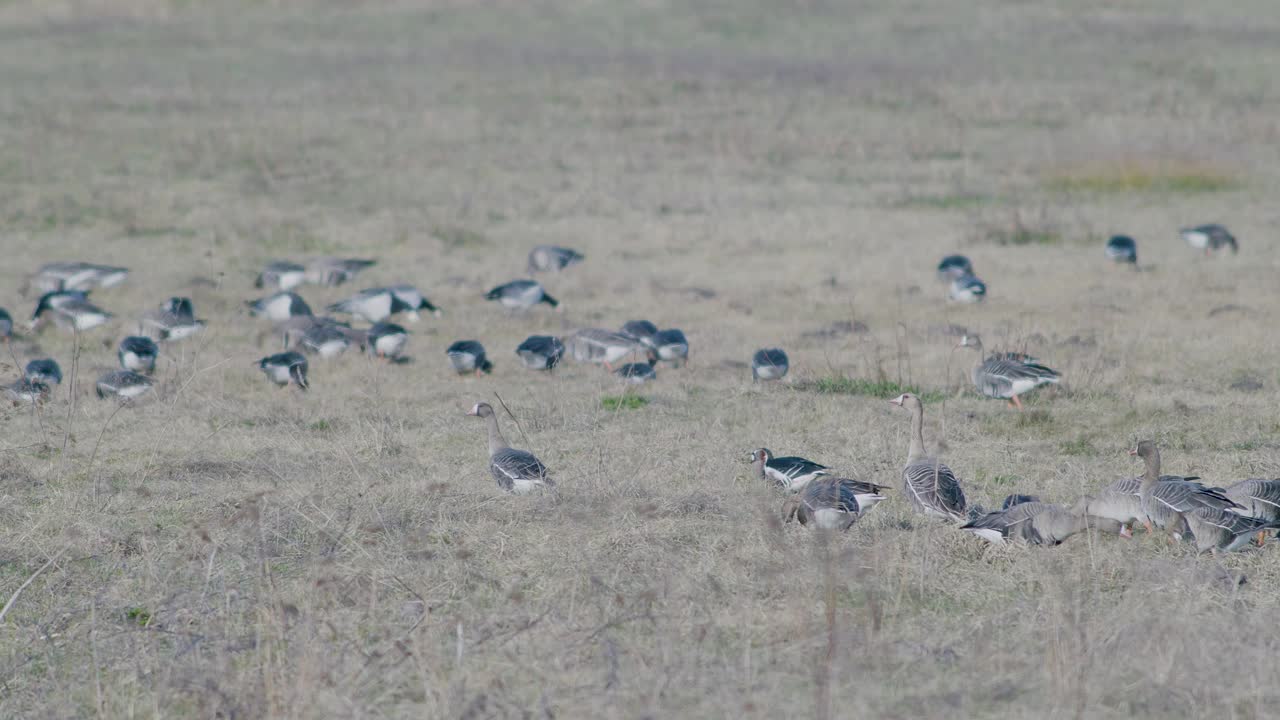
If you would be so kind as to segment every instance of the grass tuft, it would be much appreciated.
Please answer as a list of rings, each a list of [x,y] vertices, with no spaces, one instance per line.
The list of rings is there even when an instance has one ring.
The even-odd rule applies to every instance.
[[[459,226],[445,225],[439,225],[432,228],[430,234],[451,248],[479,247],[489,244],[488,237],[482,233]]]
[[[614,411],[624,409],[640,409],[648,405],[648,399],[642,396],[628,394],[619,396],[606,396],[602,397],[602,406],[607,410]]]
[[[823,394],[860,395],[886,399],[891,399],[908,392],[918,395],[925,403],[941,401],[946,394],[937,390],[923,390],[915,386],[887,380],[876,381],[839,375],[803,380],[791,386],[797,390]]]
[[[1189,194],[1218,192],[1238,189],[1242,184],[1239,180],[1216,169],[1194,163],[1159,161],[1122,161],[1114,163],[1094,165],[1064,171],[1049,178],[1046,183],[1048,188],[1055,191],[1100,194],[1143,193],[1160,193]]]

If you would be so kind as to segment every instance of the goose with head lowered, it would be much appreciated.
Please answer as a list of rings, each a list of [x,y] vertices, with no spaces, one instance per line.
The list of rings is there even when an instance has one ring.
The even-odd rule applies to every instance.
[[[258,276],[254,284],[254,288],[282,291],[290,291],[306,282],[307,278],[306,268],[302,264],[286,261],[275,261],[268,264]]]
[[[1022,410],[1023,406],[1019,396],[1046,384],[1057,384],[1061,378],[1057,372],[1045,366],[1032,361],[1030,357],[1020,354],[1000,354],[984,356],[982,340],[976,335],[964,335],[956,348],[970,348],[977,352],[978,360],[971,372],[972,381],[979,392],[988,397],[1008,400],[1010,404]]]
[[[1119,532],[1120,523],[1113,520],[1092,518],[1086,513],[1083,504],[1071,510],[1055,504],[1034,501],[1028,501],[1014,504],[1001,510],[985,514],[959,527],[993,544],[1019,543],[1034,545],[1058,545],[1073,535],[1092,527],[1108,532]]]
[[[3,387],[3,392],[6,399],[10,400],[14,406],[25,405],[34,405],[44,403],[49,397],[51,390],[48,384],[23,377]]]
[[[987,285],[975,275],[964,275],[954,279],[949,286],[949,297],[953,302],[968,303],[975,303],[982,302],[987,297]]]
[[[541,303],[545,303],[558,310],[560,309],[560,303],[546,292],[541,284],[533,280],[522,279],[509,282],[491,289],[485,296],[486,300],[499,302],[503,307],[513,311],[526,311]]]
[[[473,373],[478,377],[492,372],[492,364],[487,358],[485,349],[481,343],[475,340],[461,340],[453,343],[446,350],[447,355],[454,370],[460,375]]]
[[[159,352],[158,346],[150,338],[139,336],[128,336],[119,343],[117,355],[120,364],[123,369],[141,373],[148,374],[154,371]]]
[[[1117,235],[1111,237],[1106,243],[1105,250],[1106,257],[1115,263],[1120,264],[1137,265],[1137,252],[1136,241],[1131,237],[1123,235]]]
[[[367,329],[359,332],[361,346],[369,355],[391,361],[399,361],[407,344],[409,335],[405,328],[397,324],[385,322],[379,322]]]
[[[971,276],[974,270],[971,261],[965,255],[946,255],[940,262],[937,268],[937,274],[939,279],[948,282],[964,276]]]
[[[655,324],[647,320],[633,320],[625,323],[621,328],[621,332],[630,335],[648,347],[652,347],[652,337],[660,331]]]
[[[417,289],[410,285],[399,285],[390,287],[365,289],[351,297],[328,306],[328,311],[355,315],[373,323],[381,322],[395,314],[406,313],[409,320],[415,323],[419,318],[419,311],[425,310],[436,316],[440,315],[439,309],[427,300]]]
[[[264,317],[272,322],[281,323],[297,317],[309,317],[313,315],[311,308],[300,296],[295,293],[286,291],[277,293],[262,299],[246,302],[251,314],[255,316]]]
[[[849,478],[818,477],[807,484],[795,495],[784,501],[782,512],[784,522],[798,520],[801,525],[812,525],[819,529],[830,530],[846,530],[877,504],[887,498],[882,494],[888,487]]]
[[[641,363],[627,363],[617,368],[614,372],[618,377],[631,384],[643,384],[649,381],[656,380],[657,376],[654,366],[649,362]]]
[[[111,397],[124,401],[132,401],[151,390],[153,386],[152,380],[146,376],[129,370],[118,370],[106,373],[98,378],[95,388],[98,397],[104,399]]]
[[[1253,478],[1240,481],[1224,488],[1224,494],[1231,500],[1243,508],[1237,512],[1243,515],[1265,521],[1280,521],[1280,479]],[[1258,540],[1261,545],[1264,537],[1260,532]]]
[[[902,474],[904,494],[908,497],[917,511],[929,516],[958,521],[967,519],[968,511],[966,499],[958,478],[950,468],[926,453],[923,437],[923,423],[924,407],[919,397],[912,393],[905,393],[889,402],[911,412],[911,427],[907,461]]]
[[[58,385],[62,382],[63,376],[59,365],[54,359],[45,358],[43,359],[34,359],[28,362],[24,370],[24,378],[33,382],[38,382],[50,385]]]
[[[171,297],[157,310],[144,315],[141,322],[142,326],[154,334],[162,341],[173,341],[187,338],[203,330],[206,325],[205,321],[195,318],[194,305],[192,299],[185,297]]]
[[[488,403],[477,403],[466,415],[478,417],[486,421],[488,433],[489,469],[501,489],[514,494],[524,494],[543,488],[553,488],[555,484],[544,464],[530,452],[511,448],[499,430],[496,414]]]
[[[752,452],[750,459],[759,477],[784,490],[791,492],[797,492],[809,483],[819,477],[831,474],[828,467],[806,459],[793,456],[777,457],[768,449],[762,448]]]
[[[636,338],[628,334],[597,328],[586,328],[577,331],[567,338],[566,347],[576,361],[586,363],[601,364],[611,372],[614,364],[626,356],[643,352],[643,346]]]
[[[306,273],[306,281],[312,284],[330,287],[340,285],[354,279],[357,274],[363,270],[377,263],[373,260],[349,258],[322,257],[313,260],[307,264]]]
[[[568,248],[549,245],[538,245],[531,250],[528,259],[528,268],[530,272],[559,271],[583,261],[585,257],[582,253]]]
[[[1206,256],[1228,247],[1234,255],[1238,251],[1237,239],[1222,225],[1213,223],[1181,229],[1180,234],[1182,239],[1195,249],[1203,250]]]
[[[552,370],[559,364],[565,352],[565,345],[559,338],[552,336],[530,336],[517,347],[516,353],[520,358],[523,365],[527,368],[537,370]]]
[[[688,363],[689,344],[683,332],[678,329],[664,329],[651,336],[648,344],[650,364],[663,362],[675,367],[681,367]]]
[[[753,382],[778,380],[786,376],[789,370],[789,358],[783,350],[778,348],[769,348],[759,350],[753,355],[751,363]]]
[[[295,351],[289,351],[272,355],[261,359],[257,364],[260,370],[266,375],[269,380],[278,386],[284,387],[292,383],[304,391],[310,388],[307,375],[308,367],[307,359],[302,354]]]
[[[72,290],[86,291],[98,288],[107,288],[117,285],[125,280],[129,272],[127,268],[101,265],[83,262],[57,262],[44,265],[29,279],[29,286],[42,293]]]
[[[39,328],[46,319],[52,319],[54,323],[64,328],[76,331],[84,331],[103,325],[113,316],[90,302],[85,291],[52,291],[41,296],[28,327],[33,330]]]
[[[1182,515],[1195,540],[1199,552],[1232,552],[1246,548],[1257,536],[1259,545],[1264,544],[1266,532],[1280,527],[1280,520],[1258,518],[1227,511],[1205,507],[1197,507]]]
[[[12,318],[6,309],[0,307],[0,340],[7,342],[12,337],[13,323]]]

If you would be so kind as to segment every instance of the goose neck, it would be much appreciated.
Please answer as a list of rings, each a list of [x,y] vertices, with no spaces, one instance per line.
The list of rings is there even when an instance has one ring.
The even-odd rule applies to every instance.
[[[497,419],[495,414],[490,414],[486,418],[488,433],[489,452],[491,456],[502,450],[510,447],[500,431],[498,425]]]

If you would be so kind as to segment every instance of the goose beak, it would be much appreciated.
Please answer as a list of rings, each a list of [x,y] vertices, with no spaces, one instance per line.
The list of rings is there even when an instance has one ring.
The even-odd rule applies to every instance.
[[[1133,456],[1137,456],[1138,452],[1136,448],[1128,450],[1128,455]]]
[[[901,396],[894,399],[889,400],[888,402],[893,405],[900,406],[900,408],[903,404],[903,397]]]

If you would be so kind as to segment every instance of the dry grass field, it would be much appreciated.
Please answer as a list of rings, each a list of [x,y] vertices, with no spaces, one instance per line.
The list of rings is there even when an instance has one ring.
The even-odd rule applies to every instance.
[[[1280,698],[1280,547],[1215,559],[1140,533],[1132,540],[1082,535],[1057,548],[999,548],[913,513],[899,491],[847,533],[830,536],[778,520],[781,497],[749,474],[748,452],[762,445],[898,488],[909,417],[884,401],[902,384],[927,394],[926,438],[986,506],[1017,490],[1064,502],[1141,469],[1125,452],[1141,436],[1161,442],[1167,470],[1219,483],[1280,473],[1277,349],[1280,158],[1280,13],[1272,2],[870,2],[192,3],[163,0],[24,0],[0,5],[0,305],[25,318],[35,303],[19,289],[42,262],[77,259],[132,267],[127,283],[93,294],[117,318],[80,338],[76,374],[41,411],[0,409],[0,603],[49,561],[0,623],[0,717],[148,718],[1271,717]],[[256,368],[266,326],[244,311],[265,262],[331,254],[378,259],[352,286],[301,290],[314,308],[371,285],[412,281],[445,311],[411,326],[410,364],[391,366],[349,354],[312,364],[310,393],[274,389]],[[623,387],[602,369],[569,363],[551,376],[521,369],[512,350],[525,337],[641,318],[686,331],[693,362],[638,390],[642,406],[605,409]],[[94,398],[91,385],[142,312],[175,294],[192,296],[207,333],[166,347],[153,398],[128,408]],[[1024,414],[973,394],[950,324],[980,332],[990,346],[1029,350],[1065,374],[1061,389],[1030,397]],[[560,482],[558,496],[504,497],[487,471],[483,423],[462,413],[500,395],[511,444],[536,451]],[[565,308],[512,316],[481,297],[492,286],[523,275],[529,247],[557,243],[584,251],[587,262],[544,281]],[[948,252],[968,253],[991,290],[982,306],[949,305],[932,268]],[[77,340],[53,328],[14,341],[0,380],[17,377],[12,361],[49,354],[71,370]],[[1242,241],[1240,255],[1203,258],[1176,236],[1182,225],[1224,221]],[[443,348],[464,337],[482,340],[497,366],[486,379],[454,377]],[[757,347],[787,348],[795,382],[756,387],[745,364]],[[1108,266],[1101,243],[1118,231],[1138,238],[1140,270]],[[1240,588],[1218,580],[1223,568],[1248,576]]]

